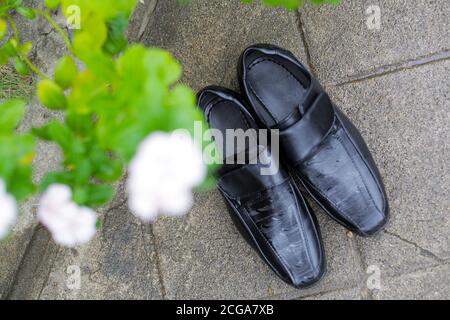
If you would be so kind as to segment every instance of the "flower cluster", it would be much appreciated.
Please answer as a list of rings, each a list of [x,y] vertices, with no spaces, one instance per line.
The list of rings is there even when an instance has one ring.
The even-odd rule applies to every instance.
[[[202,182],[206,175],[206,167],[203,161],[201,148],[191,139],[189,134],[179,132],[167,133],[157,132],[152,134],[141,143],[136,154],[130,165],[127,184],[129,195],[129,205],[132,212],[144,221],[154,221],[160,213],[172,216],[184,215],[191,207],[193,201],[191,192],[193,188]]]
[[[89,208],[79,206],[72,201],[72,191],[65,185],[55,184],[50,186],[42,196],[38,212],[38,219],[51,232],[55,242],[68,247],[73,247],[77,245],[86,243],[92,239],[96,232],[96,222],[97,220],[95,212]]]

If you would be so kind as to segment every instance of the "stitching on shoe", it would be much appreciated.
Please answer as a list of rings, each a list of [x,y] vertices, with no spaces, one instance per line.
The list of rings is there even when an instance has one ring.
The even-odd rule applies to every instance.
[[[278,254],[264,236],[255,224],[248,213],[245,207],[240,206],[242,205],[237,205],[237,208],[233,203],[232,207],[234,212],[237,213],[238,218],[250,234],[250,228],[246,220],[242,217],[245,213],[249,219],[251,224],[256,228],[257,232],[261,235],[263,239],[269,247],[270,250],[278,257],[283,268],[286,270],[287,274],[292,276],[289,270],[286,266],[284,262],[278,255]],[[273,270],[281,278],[289,283],[289,279],[280,273],[264,252],[262,249],[255,236],[251,235],[252,240],[255,241],[257,247],[259,252],[263,256],[267,263]],[[243,212],[239,211],[238,207],[242,208]],[[229,196],[225,193],[227,197]],[[228,201],[232,202],[233,201],[227,200]]]
[[[253,225],[262,238],[266,243],[279,260],[282,265],[288,274],[293,279],[294,279],[293,275],[291,271],[283,257],[280,256],[280,255],[275,249],[272,244],[268,241],[266,237],[261,231],[257,225],[253,220],[250,214],[246,208],[242,206],[241,206],[244,210],[250,221]]]
[[[206,116],[206,119],[209,124],[210,122],[210,116],[212,112],[212,110],[215,106],[221,102],[226,101],[223,99],[218,97],[217,100],[218,98],[218,100],[211,104],[211,105],[208,110],[208,111],[205,116]]]
[[[378,180],[363,156],[362,155],[359,149],[354,142],[347,131],[347,130],[340,119],[336,112],[336,116],[342,124],[341,123],[342,128],[348,139],[354,147],[358,154],[361,158],[364,164],[370,173],[375,182],[383,200],[381,215],[385,213],[387,200],[382,189],[383,189],[379,183]],[[376,205],[374,206],[378,209]]]
[[[266,104],[263,99],[263,98],[258,95],[255,90],[251,84],[249,84],[249,88],[252,92],[257,98],[261,103],[264,108],[269,114],[276,123],[278,122],[278,120],[277,118],[270,110],[266,105]]]
[[[233,101],[224,99],[222,98],[218,98],[218,100],[211,104],[207,113],[205,116],[208,123],[210,123],[210,117],[213,109],[220,103],[229,101],[234,103]],[[247,118],[245,116],[241,109],[240,105],[238,109],[240,114],[240,115],[245,124],[247,129],[250,129],[250,125]]]
[[[369,191],[360,171],[353,158],[351,157],[340,136],[336,136],[337,139],[341,144],[343,148],[346,152],[348,156],[352,162],[358,174],[359,178],[363,185],[366,192],[365,193],[369,196],[370,200],[376,209],[378,210],[378,208],[372,196]],[[360,189],[360,186],[358,186],[358,189]],[[345,130],[344,133],[346,134]]]
[[[301,83],[299,79],[290,71],[284,66],[277,61],[273,59],[269,58],[266,58],[255,61],[250,65],[248,67],[248,71],[250,71],[257,65],[263,62],[265,62],[267,61],[275,64],[281,67],[282,68],[291,75],[293,79],[297,81],[297,83],[303,87],[304,87]]]
[[[328,201],[330,205],[335,211],[340,212],[342,211],[334,205],[334,201],[333,201],[328,197],[323,189],[310,183],[311,182],[306,181],[309,187],[313,189],[321,195],[324,199]],[[351,216],[344,215],[356,228],[359,225],[353,220]],[[327,138],[337,138],[337,136],[336,134],[338,130],[331,135]]]
[[[301,235],[303,239],[303,240],[306,244],[306,253],[308,257],[309,263],[313,268],[314,270],[314,268],[311,257],[310,246],[309,240],[307,238],[304,234],[305,230],[301,217],[298,217],[299,222],[301,230],[302,230]],[[292,185],[293,184],[289,184],[289,187],[293,194],[294,198],[295,205],[298,212],[301,212],[300,207],[298,203],[297,194],[294,189]]]

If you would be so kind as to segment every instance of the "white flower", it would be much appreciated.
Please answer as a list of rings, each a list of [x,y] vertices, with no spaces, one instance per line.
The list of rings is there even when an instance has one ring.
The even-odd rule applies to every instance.
[[[95,212],[89,208],[79,206],[72,201],[72,193],[69,187],[61,184],[54,184],[48,187],[41,200],[38,212],[38,218],[41,223],[48,228],[56,242],[67,247],[73,247],[79,244],[87,243],[96,234],[96,222],[97,220]]]
[[[15,198],[7,192],[5,182],[0,178],[0,239],[4,238],[7,234],[11,228],[17,221],[17,204]]]
[[[141,143],[134,158],[130,163],[127,187],[129,194],[129,206],[134,215],[146,222],[154,221],[160,213],[172,216],[179,216],[187,213],[193,204],[192,189],[203,181],[206,175],[206,166],[203,161],[201,148],[193,141],[189,134],[179,132],[167,133],[158,132],[152,134]]]

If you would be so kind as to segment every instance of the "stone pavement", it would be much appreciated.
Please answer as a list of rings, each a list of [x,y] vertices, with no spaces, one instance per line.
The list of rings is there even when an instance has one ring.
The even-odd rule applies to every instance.
[[[450,299],[450,204],[449,200],[450,184],[450,2],[418,0],[343,0],[342,6],[306,6],[297,13],[254,5],[241,5],[238,0],[192,0],[189,5],[178,5],[175,0],[146,0],[138,9],[130,31],[131,37],[150,46],[159,46],[171,51],[184,65],[184,82],[197,89],[211,83],[237,88],[236,65],[239,54],[248,45],[261,42],[278,44],[291,50],[318,76],[333,98],[362,131],[382,172],[390,201],[392,218],[387,230],[374,238],[362,239],[340,227],[315,206],[322,230],[328,261],[328,274],[320,284],[308,290],[293,290],[273,275],[241,237],[233,225],[222,200],[216,191],[196,194],[194,209],[183,219],[163,218],[153,225],[143,225],[130,214],[125,203],[126,195],[121,184],[119,195],[112,205],[100,210],[105,222],[102,230],[89,245],[74,249],[67,249],[56,246],[42,227],[36,225],[34,200],[25,205],[14,237],[0,244],[0,297],[12,299],[61,299],[65,298],[108,299],[175,299],[180,298],[275,299]],[[53,34],[39,29],[42,50],[36,53],[35,60],[44,67],[61,54]],[[43,144],[37,164],[38,177],[56,161],[57,151]],[[366,24],[366,8],[377,4],[381,10],[381,29],[370,30]],[[56,115],[43,110],[34,102],[25,125],[36,124]],[[74,288],[72,280],[79,270],[81,278],[81,288]],[[379,274],[381,288],[373,288],[373,280]]]

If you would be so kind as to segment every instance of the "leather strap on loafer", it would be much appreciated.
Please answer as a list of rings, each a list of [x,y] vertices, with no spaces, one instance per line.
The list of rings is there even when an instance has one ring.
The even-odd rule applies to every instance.
[[[335,112],[331,101],[326,93],[321,93],[316,98],[312,105],[307,110],[303,117],[299,121],[288,128],[280,131],[280,142],[285,151],[286,155],[289,159],[291,163],[297,163],[305,160],[311,153],[324,139],[330,131],[332,129],[335,118]]]
[[[236,200],[256,193],[261,192],[276,186],[282,183],[288,179],[287,174],[283,171],[278,170],[272,174],[266,175],[261,174],[262,163],[269,163],[272,161],[270,152],[266,147],[261,153],[260,151],[258,161],[253,164],[246,164],[223,175],[219,179],[218,184],[220,189],[230,197]]]

